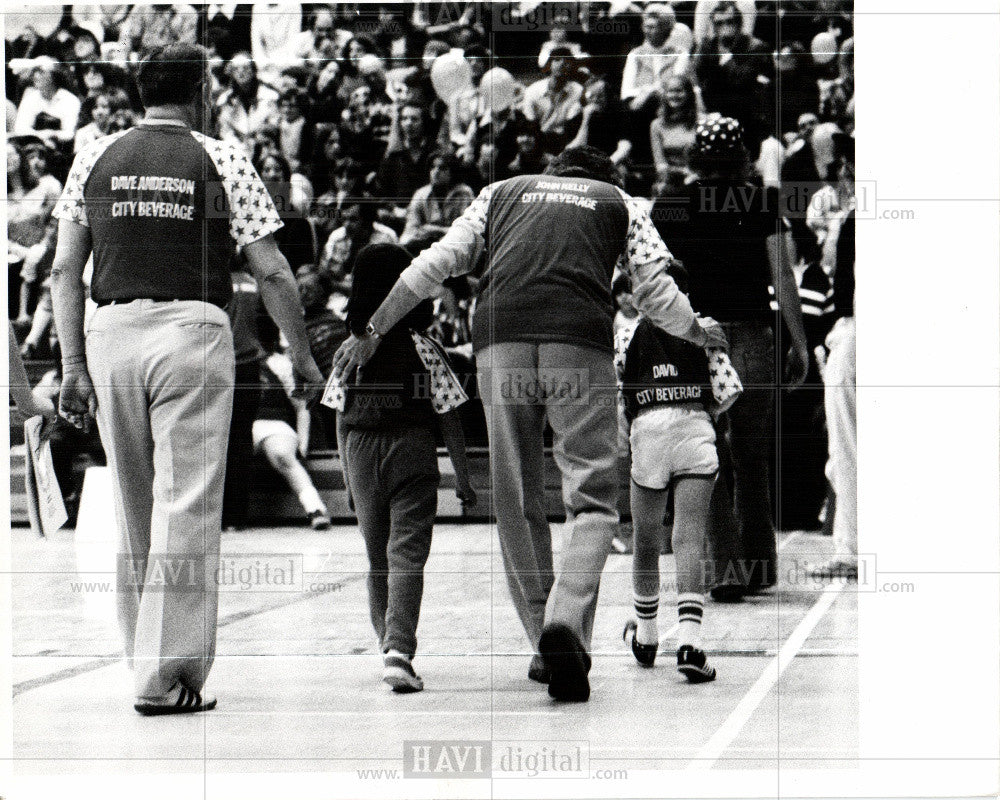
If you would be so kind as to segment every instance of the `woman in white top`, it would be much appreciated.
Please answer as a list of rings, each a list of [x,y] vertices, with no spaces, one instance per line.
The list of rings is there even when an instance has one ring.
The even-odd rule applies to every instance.
[[[35,135],[50,144],[72,141],[80,110],[80,101],[72,92],[60,87],[57,79],[58,65],[54,59],[47,57],[38,57],[31,73],[31,85],[26,88],[18,108],[13,132],[18,135]]]

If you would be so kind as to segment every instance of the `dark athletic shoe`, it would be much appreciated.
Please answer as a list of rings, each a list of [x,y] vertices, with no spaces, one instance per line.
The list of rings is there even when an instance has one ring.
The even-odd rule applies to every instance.
[[[204,697],[198,692],[189,689],[179,682],[167,695],[167,701],[163,703],[157,703],[139,702],[134,705],[135,711],[144,716],[151,716],[189,714],[212,710],[217,706],[217,700],[213,697]]]
[[[641,666],[649,668],[654,666],[658,648],[658,644],[642,644],[638,643],[636,635],[637,631],[637,624],[635,620],[629,620],[623,632],[623,640],[630,645],[633,654],[636,660]]]
[[[533,656],[528,672],[528,678],[533,681],[543,684],[548,684],[550,681],[550,673],[541,656],[537,654]]]
[[[423,681],[415,672],[409,660],[401,656],[385,655],[384,660],[383,681],[392,687],[393,691],[397,693],[412,693],[422,691],[424,687]]]
[[[568,626],[560,623],[546,625],[539,639],[539,651],[550,674],[549,689],[550,696],[557,700],[583,702],[589,700],[590,690],[588,675],[591,665],[591,659],[579,639]]]
[[[736,603],[741,601],[745,593],[744,587],[739,584],[724,584],[711,589],[709,593],[713,601],[723,603]]]
[[[703,651],[690,645],[685,645],[677,650],[677,669],[690,683],[702,683],[716,680],[716,670],[707,664],[707,657]]]

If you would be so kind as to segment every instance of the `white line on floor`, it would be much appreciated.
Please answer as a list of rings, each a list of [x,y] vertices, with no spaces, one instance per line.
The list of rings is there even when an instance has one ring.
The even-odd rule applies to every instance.
[[[846,582],[826,588],[786,641],[775,658],[770,661],[758,679],[712,737],[701,749],[687,769],[694,770],[710,769],[722,754],[736,738],[761,703],[780,678],[782,674],[798,653],[812,631],[846,586]]]

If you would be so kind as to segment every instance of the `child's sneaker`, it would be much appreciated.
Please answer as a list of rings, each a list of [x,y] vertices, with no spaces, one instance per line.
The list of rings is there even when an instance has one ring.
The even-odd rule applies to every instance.
[[[653,667],[658,649],[658,644],[640,644],[637,640],[637,624],[635,620],[629,620],[623,632],[623,638],[626,643],[630,644],[633,655],[639,664],[644,667]]]
[[[310,525],[313,530],[327,530],[331,528],[331,523],[329,518],[323,511],[318,510],[309,514],[309,519]]]
[[[716,670],[708,665],[706,654],[702,650],[689,645],[684,645],[677,650],[677,668],[686,678],[690,683],[702,683],[711,681],[716,678]]]
[[[415,673],[409,658],[402,655],[386,654],[384,658],[383,682],[387,683],[395,693],[410,693],[422,691],[424,687],[422,679]]]

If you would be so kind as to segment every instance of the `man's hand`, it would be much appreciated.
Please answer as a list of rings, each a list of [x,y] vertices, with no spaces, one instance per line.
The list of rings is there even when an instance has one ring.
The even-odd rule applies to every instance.
[[[803,345],[794,344],[789,349],[786,360],[785,377],[786,388],[790,390],[795,389],[803,385],[805,381],[809,365],[809,358],[807,348]]]
[[[338,349],[334,357],[333,366],[333,371],[339,381],[345,382],[347,377],[352,373],[354,369],[363,366],[371,359],[378,347],[380,341],[371,336],[358,337],[352,334]]]
[[[305,356],[293,360],[293,371],[295,387],[291,395],[293,399],[302,400],[306,406],[311,408],[317,401],[321,395],[326,381],[311,355],[307,354]]]
[[[85,367],[82,365],[64,370],[62,378],[59,401],[59,415],[65,419],[76,428],[89,432],[90,428],[90,420],[94,417],[97,407],[97,399],[91,379]]]
[[[717,348],[728,349],[728,342],[722,327],[717,321],[710,317],[699,318],[698,322],[705,334],[706,340],[703,346],[705,348]]]

